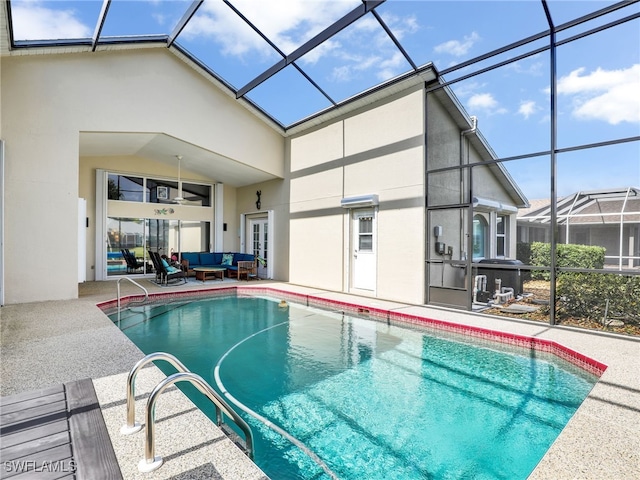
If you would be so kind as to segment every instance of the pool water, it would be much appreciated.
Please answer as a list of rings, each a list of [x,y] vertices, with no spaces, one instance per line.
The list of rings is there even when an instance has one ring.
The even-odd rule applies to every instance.
[[[278,308],[278,301],[265,298],[238,298],[234,296],[133,309],[121,317],[120,328],[145,353],[164,351],[174,354],[191,370],[200,375],[219,391],[225,389],[240,403],[284,429],[325,463],[324,469],[290,441],[237,408],[254,430],[255,462],[273,479],[424,479],[526,479],[594,385],[597,378],[551,356],[539,353],[470,343],[458,339],[433,336],[417,330],[290,304],[288,309]],[[186,385],[185,393],[214,420],[216,416],[209,402]],[[170,366],[158,364],[167,373],[174,373]],[[216,366],[220,384],[216,384]]]

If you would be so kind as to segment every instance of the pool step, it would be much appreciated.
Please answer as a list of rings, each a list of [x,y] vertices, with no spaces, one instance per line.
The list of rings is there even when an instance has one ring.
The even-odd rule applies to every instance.
[[[123,330],[148,321],[165,314],[170,311],[177,309],[189,304],[190,302],[184,302],[182,303],[178,303],[166,304],[134,306],[124,309],[120,313],[119,324],[119,328]],[[118,324],[118,316],[117,312],[110,315],[109,316],[114,323]]]

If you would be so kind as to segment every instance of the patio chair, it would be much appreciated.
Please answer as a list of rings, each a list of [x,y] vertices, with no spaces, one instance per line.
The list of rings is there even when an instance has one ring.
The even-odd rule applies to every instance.
[[[161,283],[162,279],[162,273],[161,266],[157,265],[159,263],[154,253],[156,253],[149,250],[148,253],[154,269],[156,278],[155,279],[156,283]]]
[[[166,261],[161,258],[159,253],[155,252],[149,251],[153,263],[156,270],[156,280],[159,280],[160,284],[168,285],[170,280],[182,279],[183,283],[187,283],[187,279],[183,270],[170,266]]]
[[[257,260],[251,261],[237,261],[238,268],[237,273],[237,279],[240,280],[244,276],[248,282],[251,278],[252,279],[260,280],[257,274]]]
[[[144,263],[138,261],[133,253],[128,249],[121,249],[122,254],[125,260],[127,267],[127,273],[134,273],[138,270],[144,266]]]

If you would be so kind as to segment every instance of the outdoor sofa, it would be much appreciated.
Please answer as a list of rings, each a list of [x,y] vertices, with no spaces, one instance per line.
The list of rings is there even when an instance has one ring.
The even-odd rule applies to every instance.
[[[187,275],[191,276],[195,275],[194,268],[203,267],[215,267],[226,268],[226,276],[238,278],[238,261],[255,261],[254,255],[249,253],[227,252],[226,253],[220,252],[183,252],[180,257],[182,265],[187,270]]]

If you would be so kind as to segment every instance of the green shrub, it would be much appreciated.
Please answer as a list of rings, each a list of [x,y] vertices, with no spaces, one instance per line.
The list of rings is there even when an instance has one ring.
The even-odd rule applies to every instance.
[[[604,265],[605,255],[605,248],[598,246],[591,246],[567,244],[558,244],[556,248],[556,267],[591,269],[602,269]],[[550,267],[551,263],[550,244],[538,242],[530,243],[530,260],[529,264],[535,266]],[[550,273],[546,271],[532,271],[532,279],[550,280]]]
[[[562,272],[558,275],[557,290],[557,309],[559,317],[574,317],[602,321],[605,315],[605,309],[607,309],[607,318],[617,317],[640,322],[640,276],[627,276],[611,273],[588,273]]]
[[[518,242],[516,246],[516,259],[520,260],[523,264],[527,265],[531,265],[531,244],[523,242]]]

